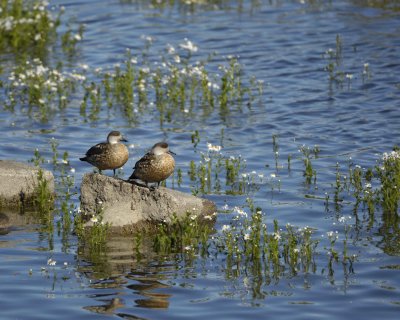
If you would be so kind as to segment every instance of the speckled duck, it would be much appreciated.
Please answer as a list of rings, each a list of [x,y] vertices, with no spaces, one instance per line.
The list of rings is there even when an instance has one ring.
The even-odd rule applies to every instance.
[[[175,166],[175,161],[172,155],[174,153],[169,150],[169,145],[165,142],[159,142],[154,145],[151,150],[147,153],[135,164],[134,171],[128,180],[133,180],[138,179],[144,182],[148,187],[148,183],[157,183],[159,187],[161,181],[165,180],[174,172]]]
[[[93,146],[86,152],[86,156],[80,159],[81,161],[85,161],[91,164],[99,169],[100,174],[102,170],[113,170],[114,175],[115,177],[115,170],[123,166],[127,162],[129,155],[128,148],[121,142],[128,142],[122,135],[119,131],[111,131],[108,135],[107,142],[100,143]]]

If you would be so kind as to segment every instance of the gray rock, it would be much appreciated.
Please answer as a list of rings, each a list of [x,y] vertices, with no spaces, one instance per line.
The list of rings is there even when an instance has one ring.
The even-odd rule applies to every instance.
[[[38,168],[20,162],[5,160],[0,160],[0,207],[11,208],[19,208],[22,206],[26,206],[30,204],[33,196],[35,195],[36,188],[38,184]],[[49,192],[54,193],[54,175],[49,171],[43,169],[43,176],[48,182]]]
[[[9,216],[4,213],[0,212],[0,230],[3,229],[9,228],[11,226]]]
[[[139,186],[120,179],[95,173],[84,174],[81,187],[81,203],[80,207],[82,214],[90,217],[94,214],[102,212],[103,222],[110,223],[112,228],[122,228],[126,231],[133,231],[145,225],[153,225],[158,222],[164,221],[169,222],[175,213],[178,218],[185,216],[188,211],[200,218],[206,216],[214,217],[213,213],[217,210],[214,203],[208,200],[199,198],[186,193],[162,187],[152,190],[146,187]],[[91,225],[90,220],[87,225]]]

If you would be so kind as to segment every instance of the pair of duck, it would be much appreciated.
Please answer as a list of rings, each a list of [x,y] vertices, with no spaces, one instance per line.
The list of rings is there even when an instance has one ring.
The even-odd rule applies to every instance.
[[[175,168],[175,161],[172,155],[173,153],[166,142],[159,142],[154,145],[149,152],[144,155],[140,160],[136,162],[133,173],[128,180],[142,180],[148,187],[148,183],[158,183],[159,187],[160,182],[168,178],[173,172]],[[92,147],[86,152],[86,156],[79,159],[89,163],[101,170],[113,170],[115,177],[115,170],[121,167],[127,162],[129,155],[128,149],[122,142],[128,142],[119,131],[113,131],[108,134],[107,142],[99,143]]]

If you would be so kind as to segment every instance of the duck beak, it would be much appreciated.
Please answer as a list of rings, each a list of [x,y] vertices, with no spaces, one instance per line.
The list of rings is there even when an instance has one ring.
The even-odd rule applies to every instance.
[[[177,154],[171,151],[168,151],[169,154],[175,155]]]
[[[128,142],[128,140],[123,137],[122,138],[120,141],[124,142]]]

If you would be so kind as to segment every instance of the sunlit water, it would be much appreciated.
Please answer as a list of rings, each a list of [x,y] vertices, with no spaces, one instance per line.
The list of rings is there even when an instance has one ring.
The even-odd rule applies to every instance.
[[[361,227],[351,235],[351,251],[358,256],[352,267],[336,264],[334,274],[328,275],[323,236],[328,231],[343,230],[336,220],[339,215],[352,216],[352,206],[344,206],[339,214],[332,208],[325,210],[324,202],[305,195],[321,196],[332,191],[337,161],[345,168],[350,157],[355,164],[372,167],[382,152],[389,151],[399,141],[400,55],[400,15],[395,12],[361,5],[362,1],[335,1],[328,3],[303,4],[299,1],[271,1],[244,3],[242,8],[235,2],[212,6],[166,5],[164,9],[154,8],[142,1],[87,1],[53,2],[66,7],[65,21],[75,16],[77,22],[86,24],[84,36],[75,62],[94,68],[106,68],[123,61],[126,47],[139,54],[145,44],[142,35],[154,37],[152,52],[164,50],[167,42],[177,47],[187,37],[199,47],[193,58],[204,58],[216,51],[215,68],[230,55],[238,56],[246,75],[265,81],[262,99],[224,116],[215,111],[209,117],[200,114],[178,115],[161,127],[157,112],[144,112],[137,123],[129,123],[120,112],[101,111],[97,121],[86,121],[79,113],[79,105],[55,113],[46,124],[19,112],[0,111],[0,159],[30,160],[35,146],[51,159],[49,140],[53,137],[60,143],[59,152],[68,151],[77,191],[83,174],[93,169],[78,160],[90,146],[106,138],[107,133],[114,129],[121,130],[133,145],[130,158],[121,175],[128,176],[135,162],[153,143],[166,139],[176,154],[177,166],[184,174],[183,184],[178,189],[190,193],[190,182],[186,174],[191,160],[199,162],[201,151],[207,151],[207,142],[222,146],[223,154],[243,157],[247,162],[246,172],[254,171],[265,176],[258,190],[242,196],[207,195],[219,208],[245,205],[247,195],[267,214],[267,224],[276,218],[281,225],[311,226],[316,229],[315,238],[321,238],[315,271],[290,277],[283,275],[277,279],[259,281],[251,271],[237,278],[229,277],[222,257],[199,258],[190,261],[180,258],[167,260],[154,256],[140,261],[134,256],[130,239],[117,239],[110,243],[109,261],[96,264],[79,252],[75,236],[65,240],[55,231],[53,236],[39,231],[41,226],[21,224],[0,237],[0,263],[1,319],[73,319],[120,317],[130,319],[263,319],[270,317],[283,319],[396,318],[399,312],[400,264],[398,245],[391,249],[379,229],[379,214],[372,230],[361,224],[365,217],[360,213]],[[343,41],[342,69],[354,77],[345,79],[341,85],[331,82],[325,68],[328,63],[325,53],[329,48],[335,48],[337,33]],[[303,144],[312,147],[319,145],[321,152],[313,164],[317,172],[318,187],[304,185],[303,164],[298,148]],[[272,135],[277,135],[279,150],[277,167],[272,144]],[[216,229],[231,220],[230,214],[219,214]],[[195,149],[190,138],[195,129],[199,131],[200,142]],[[363,79],[364,63],[369,63],[370,79]],[[287,157],[292,154],[291,170],[287,171]],[[47,265],[49,257],[58,262],[55,266]],[[79,205],[78,194],[73,200]]]

